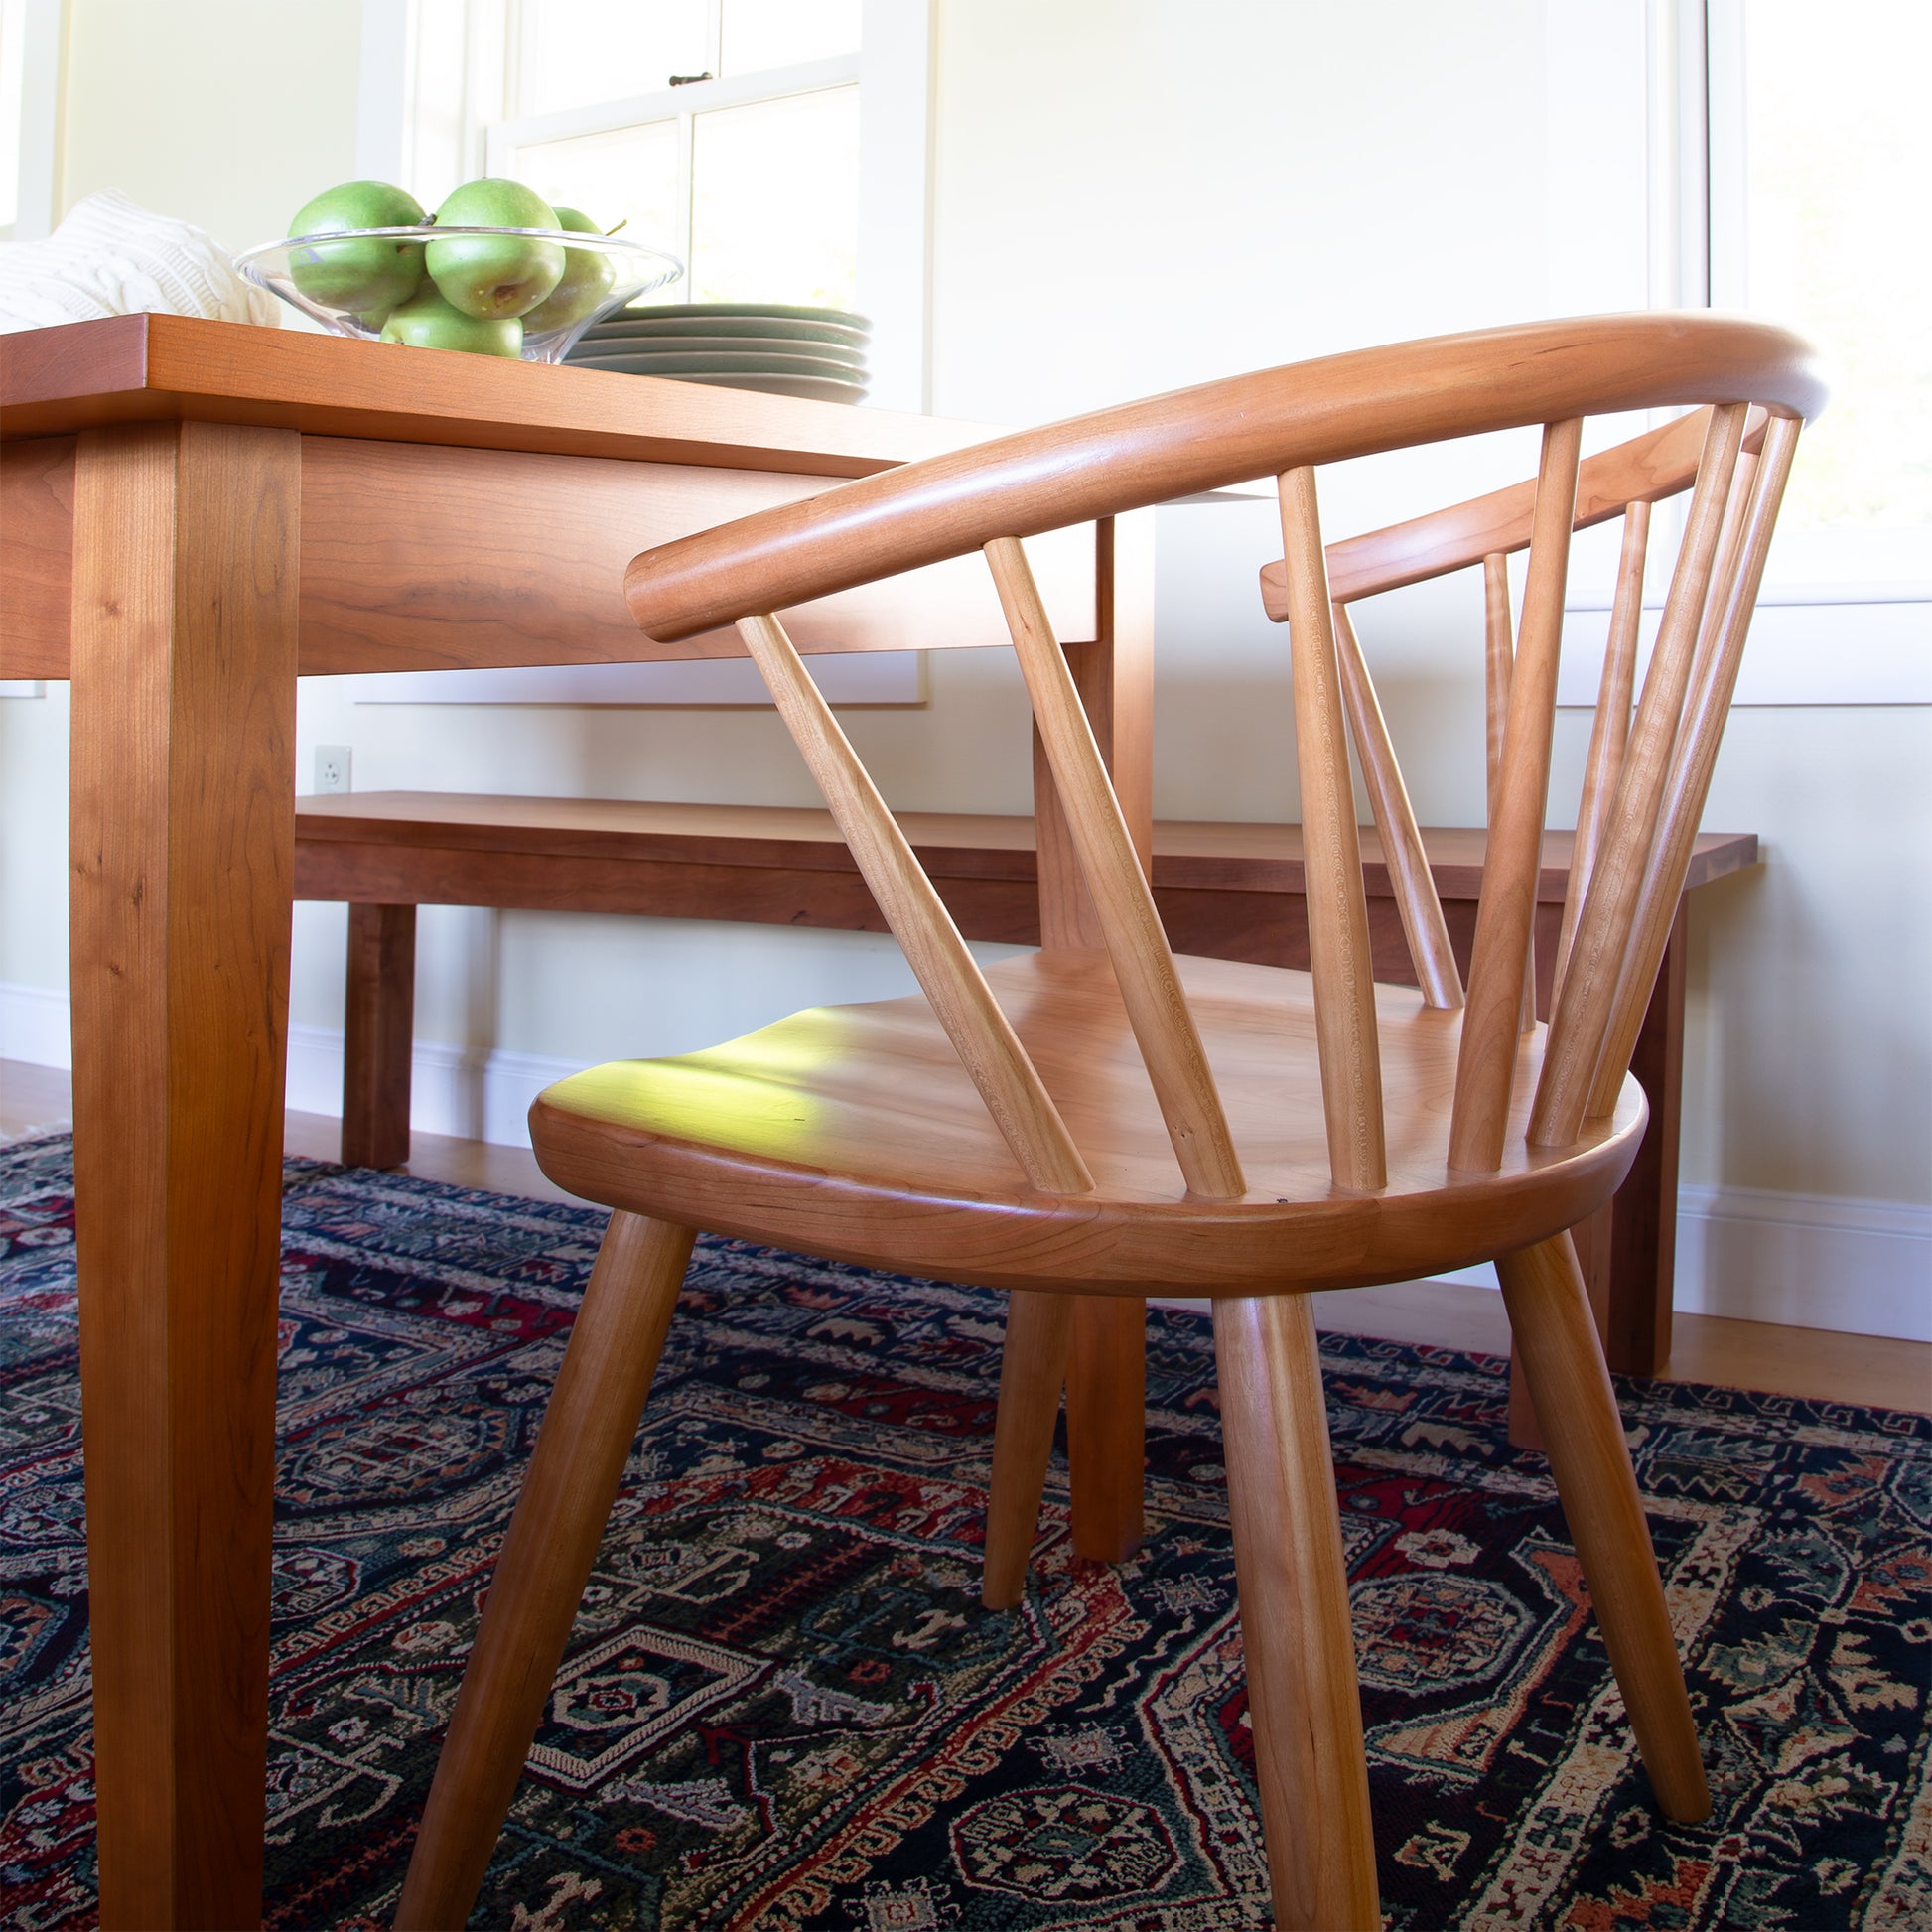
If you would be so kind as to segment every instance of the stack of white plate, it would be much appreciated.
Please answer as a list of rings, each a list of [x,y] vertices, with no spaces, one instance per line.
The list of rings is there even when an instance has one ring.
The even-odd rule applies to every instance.
[[[831,401],[858,403],[867,391],[866,349],[871,325],[862,317],[832,310],[790,306],[722,303],[643,307],[624,310],[590,327],[565,357],[573,365]]]

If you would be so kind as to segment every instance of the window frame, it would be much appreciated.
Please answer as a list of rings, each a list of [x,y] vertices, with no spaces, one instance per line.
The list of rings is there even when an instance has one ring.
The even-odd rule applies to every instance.
[[[1687,258],[1685,299],[1710,308],[1743,310],[1748,295],[1749,170],[1746,39],[1747,0],[1677,0],[1681,25],[1680,84],[1688,98],[1681,118],[1690,138],[1680,149],[1679,180],[1680,222]],[[1782,532],[1758,599],[1764,605],[1932,604],[1932,571],[1927,571],[1932,532],[1922,525],[1912,529]]]
[[[20,85],[15,211],[12,222],[0,227],[0,240],[25,241],[47,238],[55,227],[62,70],[66,36],[66,0],[8,0],[8,13],[19,10]]]
[[[861,141],[857,306],[871,321],[869,403],[917,413],[929,409],[929,328],[933,0],[864,0],[859,53],[534,115],[512,113],[511,65],[518,23],[517,0],[364,0],[358,168],[362,174],[401,181],[427,200],[467,179],[497,171],[499,157],[527,142],[606,132],[677,115],[688,169],[691,116],[716,109],[850,83],[860,89]],[[671,250],[688,259],[688,227]]]

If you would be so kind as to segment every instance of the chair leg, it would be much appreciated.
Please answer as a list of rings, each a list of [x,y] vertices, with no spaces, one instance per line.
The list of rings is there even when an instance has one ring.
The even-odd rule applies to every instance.
[[[398,1928],[455,1928],[464,1925],[493,1849],[555,1674],[618,1490],[695,1239],[694,1231],[620,1211],[613,1215],[574,1328],[492,1584],[404,1885],[395,1923]]]
[[[1571,1237],[1566,1233],[1496,1261],[1517,1351],[1547,1444],[1552,1471],[1643,1761],[1662,1810],[1675,1821],[1698,1822],[1710,1815],[1711,1800],[1663,1588],[1598,1334]]]
[[[1214,1317],[1224,1447],[1255,1754],[1276,1918],[1282,1932],[1378,1932],[1381,1924],[1364,1748],[1345,1571],[1311,1307],[1304,1296],[1216,1300]]]
[[[1065,1376],[1075,1298],[1053,1293],[1016,1291],[1011,1294],[1003,1351],[985,1543],[982,1600],[988,1609],[1008,1609],[1021,1601],[1039,1513],[1045,1475]]]
[[[1072,1335],[1066,1371],[1066,1414],[1073,1547],[1080,1556],[1108,1564],[1124,1563],[1140,1548],[1144,1536],[1146,1301],[1136,1297],[1085,1295],[1073,1297]]]

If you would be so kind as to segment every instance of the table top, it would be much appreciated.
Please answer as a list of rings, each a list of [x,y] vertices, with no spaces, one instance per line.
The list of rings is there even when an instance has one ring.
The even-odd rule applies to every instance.
[[[298,798],[298,840],[546,852],[559,857],[666,860],[846,870],[853,864],[827,810],[810,808],[479,794],[386,791]],[[1303,853],[1299,824],[1167,820],[1154,827],[1155,884],[1235,890],[1300,891]],[[1034,877],[1035,821],[1030,815],[903,812],[897,822],[925,861],[952,876]],[[1440,891],[1447,897],[1473,897],[1479,889],[1486,835],[1481,828],[1431,827],[1421,833]],[[1757,862],[1755,834],[1704,833],[1696,840],[1686,882],[1687,891]],[[1559,829],[1545,833],[1539,897],[1562,900],[1574,835]],[[1391,891],[1374,826],[1359,828],[1370,891]]]
[[[372,343],[298,331],[162,315],[128,315],[0,336],[0,440],[67,435],[110,423],[181,419],[292,428],[310,434],[853,478],[984,441],[1003,428],[589,369]]]

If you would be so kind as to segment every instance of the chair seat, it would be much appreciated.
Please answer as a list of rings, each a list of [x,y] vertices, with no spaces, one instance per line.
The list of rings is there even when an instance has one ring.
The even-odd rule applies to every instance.
[[[1340,1287],[1411,1278],[1520,1249],[1578,1223],[1612,1194],[1633,1159],[1645,1116],[1641,1090],[1626,1078],[1615,1114],[1560,1154],[1529,1149],[1523,1138],[1545,1036],[1539,1026],[1519,1051],[1503,1167],[1488,1175],[1449,1173],[1445,1162],[1462,1013],[1426,1008],[1413,988],[1377,987],[1390,1183],[1373,1197],[1342,1194],[1329,1181],[1310,974],[1228,961],[1181,957],[1175,961],[1217,1078],[1249,1190],[1235,1201],[1188,1196],[1105,955],[1065,951],[1025,955],[988,970],[988,978],[1088,1161],[1097,1185],[1083,1197],[1046,1196],[1031,1188],[923,997],[804,1011],[716,1048],[666,1059],[611,1062],[552,1085],[531,1108],[532,1137],[543,1172],[564,1188],[615,1207],[832,1258],[1007,1288],[1056,1287],[1136,1294],[1184,1281],[1197,1294]]]

